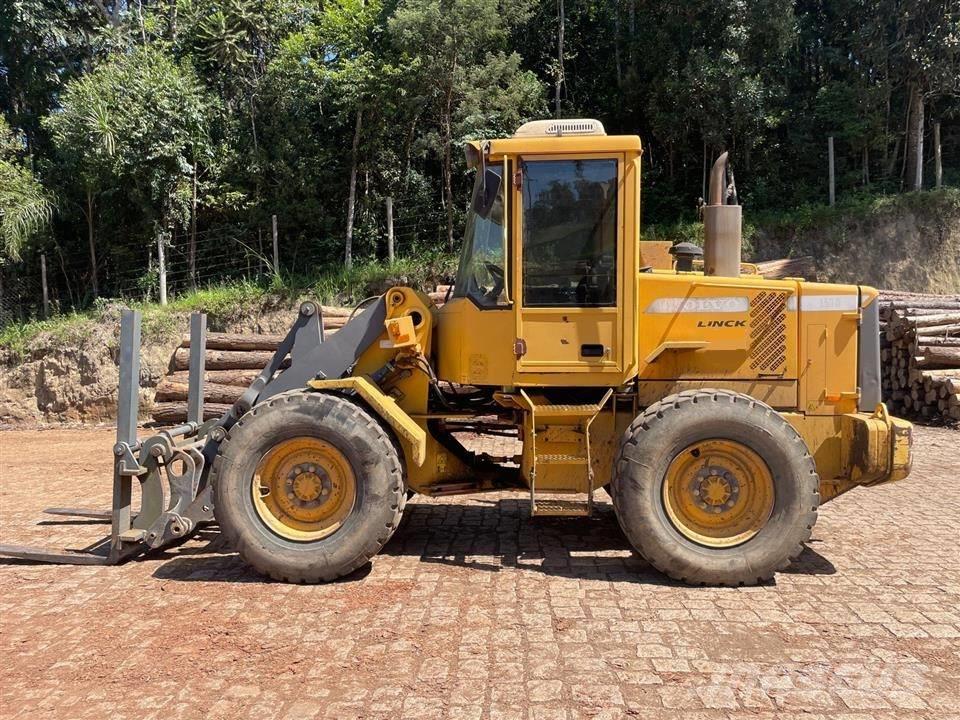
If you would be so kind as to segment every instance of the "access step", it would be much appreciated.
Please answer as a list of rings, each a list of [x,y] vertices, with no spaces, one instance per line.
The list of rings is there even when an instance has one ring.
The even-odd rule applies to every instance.
[[[531,507],[531,515],[536,516],[569,517],[582,517],[591,515],[592,509],[592,504],[589,498],[581,499],[566,499],[537,497],[533,501]]]
[[[567,454],[545,454],[541,455],[537,454],[536,459],[537,465],[588,465],[590,461],[587,457],[579,455]]]
[[[593,418],[602,408],[602,404],[536,404],[534,401],[535,412],[538,417],[544,417],[557,418],[561,417],[578,418]]]

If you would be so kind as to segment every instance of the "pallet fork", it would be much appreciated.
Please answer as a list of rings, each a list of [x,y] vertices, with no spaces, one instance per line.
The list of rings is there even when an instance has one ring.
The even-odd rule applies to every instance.
[[[339,378],[351,368],[361,352],[380,336],[386,307],[381,299],[361,312],[325,343],[320,305],[309,301],[301,303],[297,318],[273,357],[233,407],[220,418],[204,421],[203,409],[206,337],[206,316],[198,312],[191,315],[187,422],[142,439],[137,439],[141,331],[141,313],[126,308],[121,315],[117,433],[113,449],[114,461],[112,510],[102,511],[74,508],[48,508],[46,514],[111,522],[111,533],[106,537],[82,549],[58,549],[0,544],[0,557],[61,564],[110,565],[156,550],[174,546],[191,537],[200,528],[214,522],[212,490],[207,478],[220,444],[233,424],[253,405],[281,392],[304,387],[310,379]],[[132,508],[134,478],[139,481],[141,501],[137,513]],[[282,368],[289,356],[289,367]]]

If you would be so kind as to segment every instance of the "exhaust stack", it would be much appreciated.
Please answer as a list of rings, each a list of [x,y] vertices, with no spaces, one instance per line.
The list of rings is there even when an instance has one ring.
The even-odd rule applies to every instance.
[[[710,276],[739,277],[740,273],[742,238],[742,207],[738,204],[733,174],[728,165],[728,153],[724,152],[715,162],[710,173],[709,202],[703,209],[704,233],[704,274]]]

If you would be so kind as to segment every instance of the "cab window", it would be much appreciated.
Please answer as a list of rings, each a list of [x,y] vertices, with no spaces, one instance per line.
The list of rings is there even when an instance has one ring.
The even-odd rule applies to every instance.
[[[526,161],[522,163],[523,225],[522,265],[523,277],[523,304],[527,307],[599,307],[616,305],[617,199],[617,159],[581,159],[564,160]]]
[[[503,169],[500,165],[478,170],[466,223],[464,242],[453,297],[468,297],[481,308],[508,306],[507,281],[507,238],[504,233],[504,196]]]

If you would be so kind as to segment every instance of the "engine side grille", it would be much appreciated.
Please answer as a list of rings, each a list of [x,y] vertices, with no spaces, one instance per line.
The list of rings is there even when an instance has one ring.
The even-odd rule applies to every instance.
[[[786,305],[790,293],[773,291],[762,291],[752,298],[750,308],[750,368],[757,372],[767,374],[783,374],[786,368]]]

